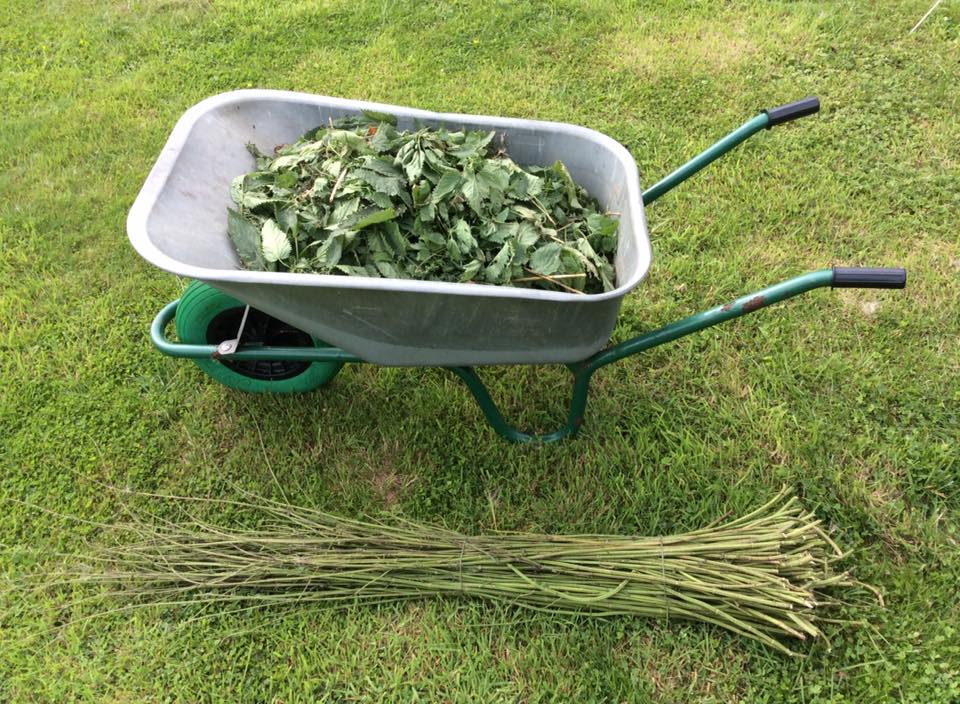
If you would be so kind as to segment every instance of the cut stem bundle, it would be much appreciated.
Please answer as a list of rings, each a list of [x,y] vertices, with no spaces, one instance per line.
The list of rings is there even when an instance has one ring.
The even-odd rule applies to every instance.
[[[816,610],[830,602],[820,590],[857,584],[847,574],[831,569],[841,552],[820,527],[820,521],[782,493],[762,507],[727,523],[677,535],[658,537],[599,535],[546,535],[511,533],[469,536],[438,527],[397,520],[392,524],[345,519],[307,508],[262,499],[244,506],[261,511],[266,518],[255,530],[217,526],[193,517],[183,523],[135,521],[125,527],[136,537],[93,556],[102,566],[88,577],[116,588],[121,595],[168,602],[211,601],[272,604],[316,601],[334,605],[391,602],[435,596],[478,597],[554,613],[643,616],[706,622],[760,641],[783,652],[794,654],[778,637],[819,638]]]

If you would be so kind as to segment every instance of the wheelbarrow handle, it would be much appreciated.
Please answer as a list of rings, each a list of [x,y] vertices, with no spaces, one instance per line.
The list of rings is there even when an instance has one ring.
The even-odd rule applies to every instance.
[[[833,267],[831,288],[868,288],[891,289],[904,289],[906,284],[906,271],[902,268],[847,268]]]
[[[579,366],[591,372],[609,363],[732,319],[737,318],[820,287],[891,288],[904,288],[906,283],[906,271],[900,268],[871,268],[855,269],[833,268],[810,272],[773,285],[711,309],[668,324],[651,332],[645,333],[601,351]]]
[[[662,179],[644,191],[642,197],[643,205],[648,205],[665,193],[689,178],[721,156],[730,151],[759,131],[818,112],[820,107],[819,98],[809,97],[797,101],[763,111]]]
[[[809,97],[773,108],[763,110],[762,113],[768,117],[767,130],[779,124],[817,113],[820,108],[820,103],[818,97]]]

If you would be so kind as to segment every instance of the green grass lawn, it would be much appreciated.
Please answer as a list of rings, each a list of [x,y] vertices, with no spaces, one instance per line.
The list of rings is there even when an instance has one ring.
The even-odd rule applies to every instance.
[[[0,700],[9,702],[378,701],[957,702],[960,698],[960,226],[960,2],[946,0],[913,35],[907,32],[931,4],[926,0],[855,3],[811,2],[287,2],[176,0],[6,1],[0,5],[0,569],[4,582],[49,571],[105,540],[97,528],[61,516],[108,522],[122,517],[121,501],[103,487],[226,498],[248,491],[277,496],[273,473],[291,499],[348,516],[389,512],[470,532],[498,529],[657,534],[688,530],[763,502],[785,484],[833,528],[857,577],[882,589],[887,606],[844,607],[838,617],[862,623],[829,628],[830,643],[800,644],[806,658],[791,659],[711,627],[674,622],[546,616],[475,602],[444,601],[334,612],[315,607],[234,614],[152,608],[93,617],[96,607],[70,604],[84,592],[28,593],[0,586]],[[798,273],[835,264],[907,267],[907,291],[823,290],[608,367],[596,376],[582,436],[550,447],[508,446],[488,428],[467,391],[447,371],[349,366],[324,391],[305,397],[250,397],[216,386],[188,362],[164,358],[150,346],[146,328],[154,313],[187,284],[142,262],[127,243],[124,216],[178,116],[205,96],[242,87],[281,88],[441,110],[558,120],[600,129],[631,150],[648,185],[758,110],[814,93],[823,99],[821,115],[760,135],[648,209],[654,260],[649,278],[624,302],[615,341]],[[492,368],[483,372],[511,421],[545,431],[560,423],[570,384],[563,368]]]

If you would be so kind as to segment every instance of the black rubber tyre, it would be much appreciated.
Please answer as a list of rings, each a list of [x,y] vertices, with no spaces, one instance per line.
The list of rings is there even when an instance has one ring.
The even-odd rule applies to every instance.
[[[300,393],[313,390],[329,382],[342,368],[342,363],[326,362],[256,361],[199,359],[194,363],[209,376],[225,386],[249,393]],[[205,284],[193,281],[182,294],[176,313],[175,326],[179,341],[190,344],[216,344],[234,337],[242,319],[245,304]],[[328,345],[302,331],[261,312],[251,308],[244,334],[244,342],[255,342],[275,346],[305,346],[324,347]]]

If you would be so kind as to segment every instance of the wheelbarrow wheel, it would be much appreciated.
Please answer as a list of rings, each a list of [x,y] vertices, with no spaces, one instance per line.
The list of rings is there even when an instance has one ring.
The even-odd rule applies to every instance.
[[[232,360],[224,358],[219,360],[209,359],[193,360],[196,365],[210,377],[228,387],[250,393],[299,393],[311,391],[329,382],[342,368],[342,363],[322,362],[251,360]],[[176,311],[175,328],[181,342],[189,344],[217,344],[235,337],[242,320],[245,304],[210,286],[194,280],[187,288],[181,297]],[[300,346],[327,347],[327,344],[292,326],[251,308],[244,331],[243,343],[258,343],[269,346]]]

